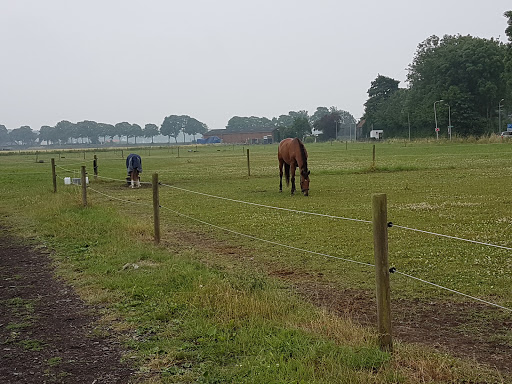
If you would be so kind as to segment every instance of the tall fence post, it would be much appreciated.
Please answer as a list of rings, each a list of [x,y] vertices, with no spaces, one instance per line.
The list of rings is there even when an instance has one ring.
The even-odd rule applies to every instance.
[[[387,230],[388,226],[387,219],[387,198],[385,194],[375,194],[372,199],[373,217],[374,256],[375,258],[376,282],[377,313],[379,345],[382,350],[391,352],[393,348],[392,341],[392,330],[391,321],[390,298],[389,270],[388,259],[388,235]]]
[[[97,157],[98,156],[94,155],[93,166],[94,174],[94,178],[96,181],[98,174],[98,168],[97,161]]]
[[[87,192],[86,187],[87,189],[86,183],[87,179],[86,178],[86,168],[85,166],[81,166],[81,176],[82,196],[82,204],[85,208],[87,205]]]
[[[376,149],[375,144],[373,144],[373,148],[372,167],[375,168],[376,156]]]
[[[247,164],[248,172],[248,176],[250,176],[250,160],[249,149],[247,149]]]
[[[159,193],[158,174],[154,173],[152,176],[153,199],[154,222],[154,239],[157,245],[160,241],[160,222],[159,211],[160,207],[159,200]]]
[[[179,159],[180,155],[180,148],[178,145],[177,150],[177,156]]]
[[[57,191],[57,185],[56,174],[56,170],[55,159],[53,158],[51,158],[52,177],[53,183],[53,192],[56,193]]]

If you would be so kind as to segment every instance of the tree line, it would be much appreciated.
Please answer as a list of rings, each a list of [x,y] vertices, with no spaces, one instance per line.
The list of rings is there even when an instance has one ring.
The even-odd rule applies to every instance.
[[[508,27],[505,31],[508,38],[507,45],[495,39],[488,39],[457,35],[446,35],[442,37],[431,36],[419,44],[412,63],[408,67],[407,88],[399,88],[399,81],[379,74],[369,87],[364,116],[365,121],[364,130],[366,136],[371,129],[383,129],[387,137],[407,137],[410,131],[411,137],[422,137],[431,136],[435,131],[436,126],[445,137],[450,133],[460,136],[479,136],[505,130],[507,122],[511,121],[508,112],[512,106],[512,10],[503,14],[508,20]]]
[[[355,126],[356,122],[355,118],[348,112],[333,106],[329,108],[325,107],[317,107],[316,111],[310,116],[307,110],[291,111],[286,115],[282,115],[270,119],[263,117],[242,117],[234,116],[229,120],[226,128],[231,131],[249,131],[253,128],[276,128],[276,137],[273,139],[280,140],[290,137],[304,138],[311,135],[314,130],[318,131],[320,138],[324,140],[329,140],[341,136],[348,136],[351,129]]]
[[[116,141],[137,144],[137,139],[142,137],[149,138],[154,142],[154,137],[160,135],[167,136],[170,143],[172,137],[177,144],[179,135],[183,133],[183,142],[185,142],[185,135],[193,136],[195,142],[196,135],[205,134],[208,130],[208,125],[188,115],[171,115],[165,117],[160,127],[151,123],[145,124],[144,128],[137,124],[122,122],[115,124],[100,123],[88,120],[75,123],[65,120],[60,121],[54,126],[42,126],[38,132],[26,125],[9,131],[4,125],[0,125],[0,144],[23,145],[32,145],[44,142],[48,145],[71,144],[98,144]],[[270,119],[263,117],[242,117],[234,116],[228,122],[226,129],[245,131],[255,128],[263,128],[267,127],[276,128],[277,135],[276,140],[288,137],[298,137],[303,138],[311,134],[313,127],[321,132],[326,139],[335,138],[335,132],[340,134],[355,124],[355,119],[350,113],[336,108],[318,107],[314,114],[310,117],[307,111],[291,111],[286,115]]]
[[[49,144],[80,144],[85,143],[98,144],[117,139],[121,142],[124,138],[128,145],[131,138],[136,145],[138,137],[150,138],[153,144],[155,136],[162,135],[175,138],[176,143],[180,133],[186,134],[193,136],[206,133],[208,129],[207,125],[190,116],[184,115],[172,115],[166,117],[160,127],[151,123],[145,124],[144,129],[139,125],[126,122],[121,122],[114,125],[87,120],[75,123],[65,120],[60,121],[54,126],[42,126],[38,132],[34,131],[28,126],[24,126],[8,131],[4,125],[0,125],[0,144],[28,145],[45,142]]]

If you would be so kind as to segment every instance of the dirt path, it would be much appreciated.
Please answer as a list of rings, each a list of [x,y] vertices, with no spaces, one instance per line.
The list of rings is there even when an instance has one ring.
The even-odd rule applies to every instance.
[[[69,286],[54,278],[48,254],[40,250],[18,244],[14,239],[2,234],[0,227],[0,281],[0,383],[110,383],[128,383],[135,380],[134,372],[126,365],[120,362],[123,350],[121,345],[112,338],[104,337],[104,328],[98,332],[95,326],[96,316],[93,309],[84,304]],[[459,357],[473,359],[479,363],[495,367],[508,377],[512,372],[512,344],[511,339],[512,319],[496,310],[493,316],[494,309],[475,303],[459,304],[394,300],[393,305],[394,334],[397,339],[429,346]],[[375,305],[372,292],[344,291],[338,289],[321,275],[280,268],[277,263],[261,266],[269,275],[285,280],[301,295],[316,305],[342,315],[347,315],[363,324],[375,324]],[[237,263],[256,263],[249,253],[221,242],[204,242],[201,236],[188,232],[176,237],[199,248],[203,247]]]
[[[112,338],[104,336],[105,330],[98,331],[95,327],[96,314],[80,299],[69,286],[54,278],[53,271],[47,254],[19,244],[0,227],[0,293],[0,383],[88,383],[101,384],[128,383],[133,375],[132,370],[125,364],[121,363],[122,346]]]

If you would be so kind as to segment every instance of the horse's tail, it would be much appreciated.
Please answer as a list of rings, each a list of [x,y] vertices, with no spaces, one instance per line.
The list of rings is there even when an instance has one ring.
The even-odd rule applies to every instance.
[[[285,176],[286,184],[288,187],[290,180],[290,165],[285,162],[284,164]]]

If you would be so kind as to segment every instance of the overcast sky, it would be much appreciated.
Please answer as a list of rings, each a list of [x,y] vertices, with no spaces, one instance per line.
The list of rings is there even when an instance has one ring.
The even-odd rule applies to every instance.
[[[512,9],[512,0],[434,0],[421,2],[408,0],[369,1],[301,0],[218,0],[214,1],[198,0],[93,0],[81,1],[59,0],[0,0],[0,123],[11,129],[26,125],[37,131],[43,124],[53,126],[61,120],[79,121],[90,120],[114,124],[125,120],[143,126],[147,123],[161,124],[166,115],[187,114],[207,124],[210,129],[224,128],[232,116],[276,117],[292,110],[307,110],[312,115],[318,106],[335,107],[348,111],[357,119],[362,116],[370,83],[380,74],[399,80],[404,88],[407,71],[419,43],[432,35],[459,34],[487,38],[495,37],[506,43],[507,20],[502,13]]]

